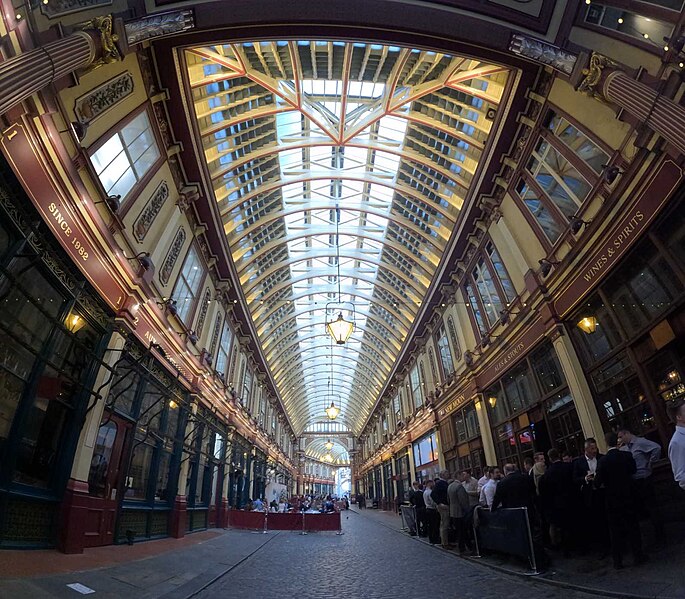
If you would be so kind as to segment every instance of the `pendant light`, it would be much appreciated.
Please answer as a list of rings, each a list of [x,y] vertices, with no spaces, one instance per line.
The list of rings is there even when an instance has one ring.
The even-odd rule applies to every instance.
[[[337,319],[326,322],[326,330],[337,345],[344,345],[354,331],[355,327],[354,320],[349,321],[344,318],[342,311],[339,311]],[[338,293],[338,305],[342,305],[341,289],[340,266],[339,233],[340,209],[336,204],[335,212],[336,214],[336,257],[337,275]],[[329,303],[326,310],[326,314],[328,318],[328,307]],[[353,308],[355,304],[351,304]]]

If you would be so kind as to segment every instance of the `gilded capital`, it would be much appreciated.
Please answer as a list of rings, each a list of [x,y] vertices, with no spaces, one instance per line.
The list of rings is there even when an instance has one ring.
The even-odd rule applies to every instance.
[[[91,71],[107,64],[122,60],[122,55],[117,45],[120,36],[113,32],[113,25],[114,21],[112,15],[107,15],[103,16],[99,16],[78,25],[77,29],[87,32],[100,44],[94,60],[85,70]]]
[[[601,91],[600,84],[605,74],[605,69],[610,71],[620,68],[618,64],[609,58],[599,53],[593,52],[590,58],[588,67],[582,70],[584,77],[578,86],[577,90],[597,99],[604,102],[607,101]]]

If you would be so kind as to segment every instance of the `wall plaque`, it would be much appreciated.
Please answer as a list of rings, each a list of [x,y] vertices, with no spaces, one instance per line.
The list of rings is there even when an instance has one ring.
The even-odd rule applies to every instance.
[[[138,242],[142,242],[149,231],[156,217],[159,213],[165,202],[169,196],[169,188],[166,181],[162,181],[148,201],[133,225],[133,232],[135,237]]]
[[[88,123],[96,119],[132,93],[134,88],[133,77],[131,73],[126,71],[89,92],[75,101],[75,113],[79,121],[83,123]]]
[[[567,75],[571,75],[575,67],[578,56],[559,47],[535,38],[516,33],[511,36],[509,46],[509,50],[515,54],[522,56],[544,65],[549,66]]]
[[[126,40],[129,46],[137,44],[150,39],[168,36],[195,28],[194,15],[192,10],[179,10],[177,11],[169,12],[151,15],[146,17],[125,23],[124,28],[125,28]]]
[[[170,247],[159,274],[160,282],[165,286],[168,282],[176,262],[179,256],[186,239],[186,233],[184,227],[179,227],[179,228]]]

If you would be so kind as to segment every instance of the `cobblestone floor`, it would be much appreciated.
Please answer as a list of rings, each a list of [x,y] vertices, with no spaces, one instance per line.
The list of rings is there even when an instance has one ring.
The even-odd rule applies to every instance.
[[[435,594],[446,599],[489,599],[510,597],[587,599],[590,595],[571,590],[554,588],[496,572],[465,561],[403,535],[361,515],[348,513],[343,515],[344,535],[314,534],[303,536],[291,533],[281,533],[249,559],[241,563],[197,595],[198,599],[210,599],[246,597],[253,599],[272,599],[276,597],[301,597],[309,599],[329,599],[342,596],[353,599],[406,599]]]
[[[302,536],[294,532],[209,531],[201,542],[155,555],[153,545],[149,545],[149,557],[140,557],[137,547],[121,546],[107,550],[121,555],[106,566],[101,559],[86,567],[84,558],[98,554],[97,550],[73,558],[72,568],[63,567],[60,573],[42,574],[40,560],[36,561],[33,575],[20,577],[19,572],[0,575],[0,599],[68,599],[83,596],[66,585],[77,582],[92,590],[94,599],[243,599],[272,599],[276,598],[331,599],[343,596],[347,599],[405,599],[437,594],[441,599],[548,598],[586,599],[603,595],[591,595],[500,572],[460,558],[412,538],[380,520],[380,514],[358,514],[351,511],[342,513],[344,534],[314,533]]]

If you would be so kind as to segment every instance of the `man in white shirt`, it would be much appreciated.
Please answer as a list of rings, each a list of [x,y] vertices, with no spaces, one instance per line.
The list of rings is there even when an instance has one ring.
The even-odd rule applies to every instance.
[[[440,542],[439,532],[440,524],[440,517],[438,512],[437,505],[431,496],[434,486],[434,480],[428,480],[425,484],[425,489],[423,492],[423,496],[426,508],[426,516],[425,514],[429,542],[432,544],[436,544]]]
[[[494,498],[497,484],[502,477],[501,470],[497,467],[493,468],[489,479],[482,489],[480,495],[479,502],[481,506],[491,508]]]
[[[675,424],[675,431],[669,444],[668,455],[670,460],[675,481],[678,483],[681,489],[685,490],[685,400],[680,399],[672,402],[668,409],[670,415]]]
[[[471,476],[469,471],[464,470],[459,475],[459,479],[467,494],[469,499],[469,505],[472,507],[478,505],[480,492],[479,487],[478,480]]]
[[[622,427],[617,432],[620,450],[632,453],[636,466],[636,471],[633,475],[636,509],[639,520],[648,518],[650,514],[649,508],[653,501],[654,492],[651,477],[653,464],[661,457],[661,446],[651,440],[634,435],[628,428]]]
[[[483,487],[488,481],[491,477],[492,467],[486,465],[483,470],[483,475],[478,481],[478,486],[477,490],[479,495]]]

